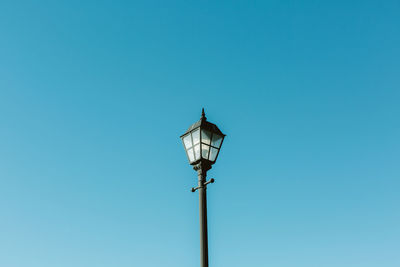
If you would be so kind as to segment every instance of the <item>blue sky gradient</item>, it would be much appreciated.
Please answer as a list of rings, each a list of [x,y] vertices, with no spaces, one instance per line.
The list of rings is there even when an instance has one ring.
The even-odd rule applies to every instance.
[[[209,120],[218,125],[227,136],[217,163],[208,174],[217,180],[208,189],[210,266],[337,267],[400,267],[400,168],[400,1],[109,1],[5,1],[0,4],[0,267],[122,267],[199,266],[198,197],[189,191],[196,183],[196,174],[188,164],[179,136],[199,117],[204,106]]]

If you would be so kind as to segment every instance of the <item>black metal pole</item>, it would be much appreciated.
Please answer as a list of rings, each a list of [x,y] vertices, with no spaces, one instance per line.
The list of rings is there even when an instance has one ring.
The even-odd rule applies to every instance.
[[[199,182],[198,186],[200,187],[199,190],[199,204],[200,226],[200,243],[201,263],[201,267],[208,267],[208,240],[207,217],[207,206],[206,189],[206,185],[204,185],[206,176],[205,172],[204,174],[199,174]]]
[[[198,179],[199,201],[199,206],[200,228],[200,252],[201,260],[200,258],[201,267],[209,267],[208,260],[208,240],[207,217],[207,207],[206,188],[207,190],[206,176],[207,170],[212,167],[200,163],[193,168],[198,172]]]

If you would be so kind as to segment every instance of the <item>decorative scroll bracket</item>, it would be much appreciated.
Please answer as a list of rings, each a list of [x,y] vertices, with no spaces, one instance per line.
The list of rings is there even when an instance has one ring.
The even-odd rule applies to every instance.
[[[212,177],[210,180],[206,182],[201,186],[195,187],[196,188],[191,188],[191,192],[194,192],[200,188],[205,187],[209,184],[212,183],[216,182],[215,181],[214,177],[213,179]]]

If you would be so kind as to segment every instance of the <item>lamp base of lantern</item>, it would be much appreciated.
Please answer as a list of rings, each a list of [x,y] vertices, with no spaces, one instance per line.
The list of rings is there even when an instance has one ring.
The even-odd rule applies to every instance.
[[[207,161],[200,161],[200,162],[194,165],[193,168],[194,170],[198,172],[198,175],[204,176],[205,179],[206,175],[207,171],[211,169],[212,167],[211,163]]]

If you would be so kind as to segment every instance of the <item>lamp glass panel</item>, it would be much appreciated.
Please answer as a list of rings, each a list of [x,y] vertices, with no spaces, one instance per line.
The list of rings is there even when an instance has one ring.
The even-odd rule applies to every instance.
[[[211,139],[211,132],[210,132],[206,130],[202,129],[201,139],[202,143],[204,143],[210,145]]]
[[[207,159],[208,159],[209,154],[210,146],[203,144],[202,145],[202,158]]]
[[[186,150],[190,148],[191,146],[192,148],[192,144],[191,135],[189,132],[189,134],[183,137],[183,140]]]
[[[222,140],[223,139],[221,135],[215,134],[213,134],[211,145],[218,148],[220,147]]]
[[[196,160],[200,159],[200,144],[198,144],[194,146],[194,150],[195,158]]]
[[[215,161],[216,159],[216,157],[218,153],[218,149],[211,147],[211,149],[209,159],[211,161]]]
[[[193,162],[195,160],[193,150],[192,148],[191,148],[187,150],[188,157],[190,162]]]
[[[192,131],[193,145],[194,145],[198,144],[200,141],[200,129],[195,130],[193,133]]]

